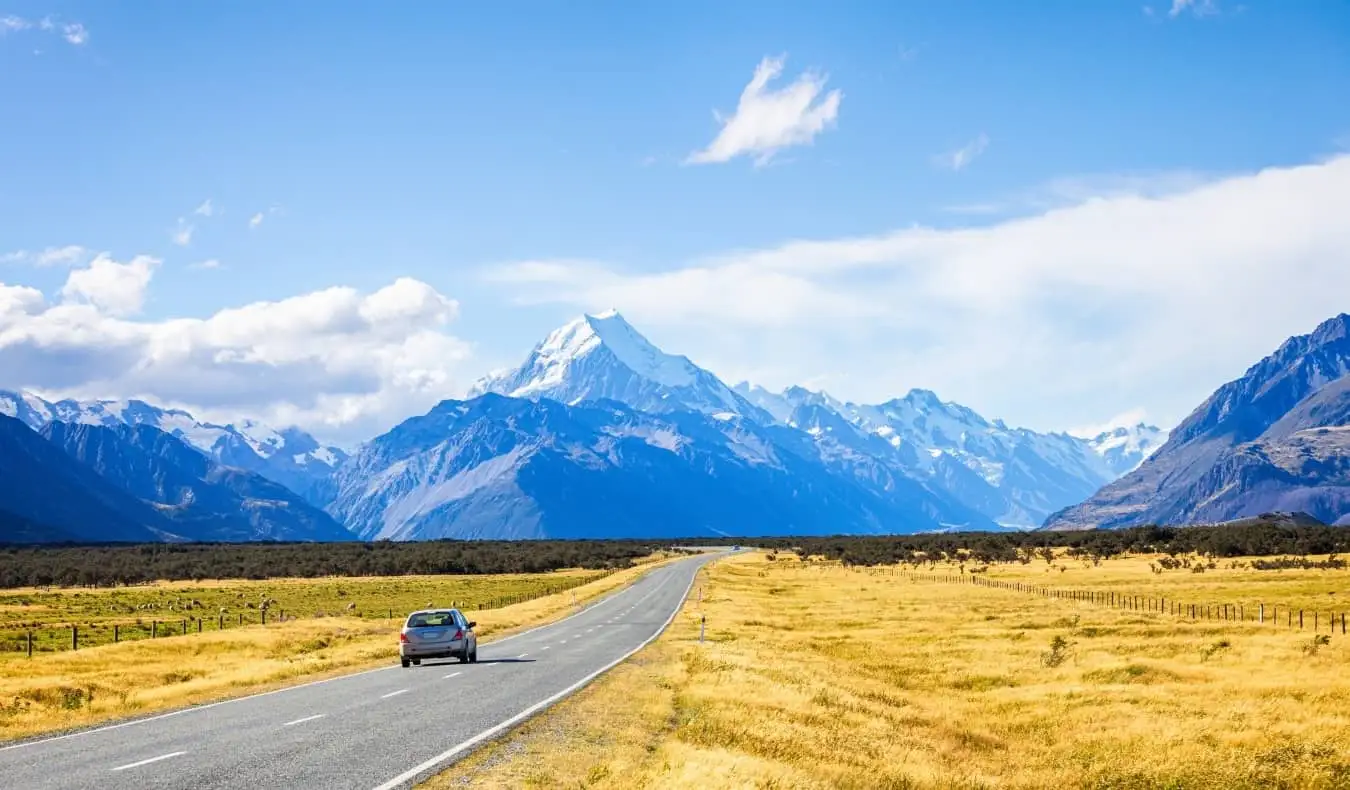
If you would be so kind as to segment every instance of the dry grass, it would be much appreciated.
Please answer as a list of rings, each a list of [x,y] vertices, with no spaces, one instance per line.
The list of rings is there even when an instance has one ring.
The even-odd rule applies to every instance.
[[[839,568],[790,569],[797,564],[749,555],[721,561],[707,570],[709,644],[697,644],[698,602],[689,600],[669,633],[633,661],[502,741],[432,781],[434,787],[765,788],[1325,788],[1350,787],[1350,651],[1340,634],[1314,649],[1312,633],[1251,623],[1201,622],[991,589],[861,573]],[[1259,584],[1268,604],[1278,592],[1315,601],[1344,589],[1350,573],[1315,571],[1262,572],[1219,569],[1161,577],[1169,595],[1191,599],[1241,597],[1247,583]],[[1135,557],[1053,574],[1092,587],[1115,584],[1147,595],[1160,579]],[[1036,571],[1017,567],[990,569],[996,575]]]
[[[396,634],[401,621],[338,616],[253,626],[38,655],[31,659],[11,652],[0,657],[0,740],[10,740],[109,720],[209,702],[394,662],[397,654]],[[572,613],[575,605],[631,582],[657,564],[650,563],[599,579],[573,590],[498,609],[465,612],[478,622],[478,633],[485,642]],[[438,585],[456,585],[467,581],[462,577],[428,577],[418,599],[435,594]],[[415,586],[418,580],[341,580],[343,587],[385,583]],[[524,575],[517,577],[499,577],[507,590],[538,582]],[[265,582],[270,590],[306,586],[306,582]],[[332,586],[331,579],[311,583]],[[165,585],[177,591],[182,585]]]

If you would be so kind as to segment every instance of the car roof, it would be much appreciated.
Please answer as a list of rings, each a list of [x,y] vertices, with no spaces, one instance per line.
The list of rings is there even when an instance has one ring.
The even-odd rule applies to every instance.
[[[453,608],[440,608],[438,609],[426,609],[413,611],[407,616],[410,617],[421,614],[446,613],[451,613],[459,611]]]

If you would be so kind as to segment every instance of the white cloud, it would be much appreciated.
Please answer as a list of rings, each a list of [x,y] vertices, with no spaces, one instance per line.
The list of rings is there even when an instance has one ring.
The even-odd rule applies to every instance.
[[[959,149],[934,157],[935,164],[956,171],[964,168],[985,151],[990,141],[986,133],[981,134]]]
[[[62,26],[62,37],[69,43],[73,45],[84,45],[88,40],[88,32],[81,23],[70,23]]]
[[[1168,15],[1174,18],[1188,10],[1197,17],[1209,16],[1219,13],[1219,9],[1215,0],[1172,0]]]
[[[215,211],[212,201],[208,198],[194,210],[194,214],[206,217],[210,217],[214,215]]]
[[[1104,433],[1120,428],[1131,428],[1140,424],[1150,424],[1148,412],[1145,408],[1136,407],[1117,414],[1103,422],[1069,429],[1067,433],[1082,438],[1094,438]]]
[[[210,259],[192,264],[188,268],[199,270],[211,270],[220,268],[222,263],[217,259]]]
[[[178,226],[171,232],[171,239],[173,243],[179,246],[189,246],[196,227],[184,221],[181,217],[178,222]]]
[[[42,267],[63,264],[73,264],[82,261],[88,254],[88,250],[78,245],[69,245],[62,247],[48,247],[39,251],[33,251],[21,250],[9,253],[0,254],[0,263],[29,263]]]
[[[88,30],[81,23],[75,22],[58,24],[52,17],[45,17],[40,20],[35,21],[12,15],[0,16],[0,37],[10,33],[15,33],[37,29],[43,33],[58,34],[68,43],[75,46],[79,46],[87,43],[89,36]]]
[[[91,305],[110,316],[124,316],[139,313],[144,303],[145,293],[155,269],[162,261],[146,256],[138,256],[124,264],[118,263],[105,254],[100,254],[85,268],[72,271],[61,291],[62,298],[68,303]]]
[[[250,229],[258,227],[264,221],[264,214],[261,212],[257,212],[249,219],[249,225]]]
[[[785,57],[766,58],[758,65],[752,78],[741,94],[735,113],[725,120],[716,110],[713,115],[722,125],[720,132],[706,149],[692,153],[685,161],[690,164],[721,163],[742,155],[753,155],[757,165],[767,164],[779,150],[792,146],[810,144],[818,134],[835,123],[843,93],[836,89],[820,98],[827,78],[811,72],[804,73],[793,82],[778,90],[768,88],[768,83],[781,74]]]
[[[1350,228],[1342,208],[1350,203],[1350,155],[1317,163],[1231,176],[1155,196],[1117,194],[987,226],[944,230],[914,227],[873,236],[818,241],[794,240],[777,247],[692,261],[653,272],[636,272],[598,262],[544,261],[496,267],[488,276],[524,303],[555,302],[590,310],[615,306],[656,340],[731,379],[746,377],[774,387],[805,381],[830,370],[850,373],[826,377],[837,396],[877,402],[922,385],[993,416],[1045,430],[1087,424],[1141,405],[1166,428],[1194,408],[1218,385],[1237,376],[1288,336],[1310,331],[1320,320],[1346,310],[1350,284]]]
[[[470,345],[446,332],[447,325],[458,316],[458,304],[420,281],[404,278],[370,294],[339,286],[278,301],[256,302],[201,318],[133,319],[143,302],[158,261],[142,256],[122,264],[101,255],[87,267],[73,271],[53,302],[31,286],[0,284],[0,371],[4,372],[3,386],[31,389],[53,397],[138,397],[191,410],[200,417],[234,419],[252,417],[278,424],[297,424],[338,440],[367,438],[461,390],[458,370],[471,354]]]

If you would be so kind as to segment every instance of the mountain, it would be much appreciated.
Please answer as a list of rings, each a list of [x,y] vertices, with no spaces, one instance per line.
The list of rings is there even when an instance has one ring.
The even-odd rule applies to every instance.
[[[1102,459],[1114,479],[1134,470],[1149,456],[1165,443],[1168,437],[1168,432],[1141,422],[1133,426],[1122,426],[1103,431],[1092,437],[1085,439],[1088,446]]]
[[[993,525],[908,478],[896,477],[884,495],[855,476],[853,467],[828,465],[806,433],[725,412],[710,415],[697,410],[648,413],[609,399],[568,405],[554,400],[510,398],[491,393],[466,401],[444,401],[424,416],[413,418],[364,445],[335,475],[336,498],[328,510],[364,539],[655,537],[706,535],[820,534],[934,531],[950,527],[989,528]]]
[[[1045,522],[1046,529],[1081,529],[1154,523],[1169,524],[1225,521],[1270,511],[1303,511],[1326,523],[1350,523],[1350,315],[1342,314],[1319,325],[1312,333],[1291,338],[1240,377],[1220,387],[1173,431],[1168,441],[1134,471],[1105,487],[1082,503],[1054,514]]]
[[[0,542],[151,542],[182,539],[173,532],[173,524],[151,506],[100,477],[98,473],[69,456],[18,419],[0,414],[0,529]]]
[[[697,366],[684,356],[669,355],[654,346],[615,310],[593,315],[583,315],[549,334],[529,355],[520,367],[490,375],[471,387],[469,398],[488,393],[535,400],[545,398],[573,405],[586,401],[615,400],[637,410],[649,412],[696,411],[711,414],[726,413],[770,419],[708,371]]]
[[[882,440],[865,444],[873,456],[1007,527],[1030,528],[1039,525],[1049,513],[1082,499],[1139,463],[1159,444],[1163,431],[1146,425],[1109,431],[1089,440],[1062,433],[1043,434],[987,420],[968,407],[942,400],[931,391],[916,389],[901,398],[874,405],[842,402],[826,394],[792,386],[779,394],[742,382],[734,390],[782,424],[806,430],[819,441],[838,441],[850,431]],[[822,428],[818,417],[823,410],[839,417],[832,428]]]
[[[144,423],[111,425],[75,424],[53,421],[44,425],[40,435],[123,491],[149,503],[173,525],[173,532],[193,541],[253,541],[257,540],[322,541],[353,540],[354,536],[325,513],[285,487],[258,474],[218,463],[178,438]]]
[[[309,434],[295,428],[278,431],[251,420],[225,425],[201,422],[185,411],[161,408],[139,400],[47,401],[30,393],[0,390],[0,414],[18,418],[37,431],[51,421],[112,427],[119,425],[147,425],[177,437],[223,464],[254,472],[289,488],[314,502],[323,502],[325,481],[347,456],[341,449],[322,445]]]

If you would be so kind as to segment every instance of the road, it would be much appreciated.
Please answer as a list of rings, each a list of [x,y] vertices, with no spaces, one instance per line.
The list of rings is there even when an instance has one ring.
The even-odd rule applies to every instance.
[[[656,568],[631,585],[562,620],[497,641],[480,643],[478,664],[432,661],[406,670],[396,665],[396,645],[391,643],[391,666],[266,693],[0,748],[0,786],[37,790],[41,788],[105,789],[118,788],[338,788],[392,790],[426,778],[582,686],[656,638],[674,616],[691,587],[697,570],[716,555],[704,555]]]

